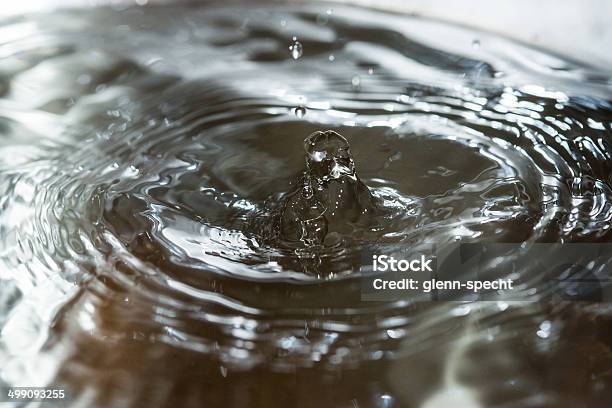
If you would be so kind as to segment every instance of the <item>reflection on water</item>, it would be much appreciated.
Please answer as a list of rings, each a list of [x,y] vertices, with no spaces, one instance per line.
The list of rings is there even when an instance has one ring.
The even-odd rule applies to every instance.
[[[303,6],[222,8],[221,7],[70,11],[26,16],[3,21],[0,32],[0,385],[59,385],[69,390],[74,406],[373,407],[606,407],[612,404],[611,308],[601,304],[496,302],[470,303],[360,302],[360,253],[377,245],[422,242],[608,242],[612,214],[611,81],[608,74],[489,35],[438,23],[356,9]],[[334,162],[304,160],[304,138],[327,128],[325,147],[307,150],[312,159],[330,153]],[[526,298],[539,298],[536,286],[524,289]]]

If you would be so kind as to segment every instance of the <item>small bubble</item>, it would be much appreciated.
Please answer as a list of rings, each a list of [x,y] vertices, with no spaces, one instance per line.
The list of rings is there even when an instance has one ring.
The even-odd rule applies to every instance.
[[[293,42],[289,47],[290,54],[293,59],[295,60],[299,59],[302,55],[303,51],[303,47],[301,43],[296,39],[298,38],[294,36],[293,38]]]
[[[373,68],[369,68],[368,71],[368,75],[372,75],[374,72]]]
[[[281,26],[284,27],[285,27],[287,23],[286,20],[281,20],[280,23]]]
[[[329,61],[331,62],[335,61],[335,56],[332,54],[330,54],[328,58]]]
[[[333,9],[327,9],[326,12],[327,15],[329,15],[333,14]]]
[[[294,109],[294,113],[298,118],[302,118],[307,113],[307,109],[303,106],[299,106]]]
[[[478,39],[474,39],[472,42],[472,48],[476,50],[480,48],[481,44],[479,40]]]
[[[361,80],[360,76],[356,75],[352,77],[351,82],[352,87],[354,91],[356,91],[360,89],[361,85]]]

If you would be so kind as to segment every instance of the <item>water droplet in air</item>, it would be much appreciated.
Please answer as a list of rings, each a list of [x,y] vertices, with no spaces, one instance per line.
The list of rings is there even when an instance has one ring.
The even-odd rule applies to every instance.
[[[299,118],[301,118],[307,113],[307,109],[303,106],[299,106],[294,109],[294,114]]]
[[[293,37],[293,42],[289,47],[290,54],[293,59],[295,60],[299,59],[302,55],[303,51],[303,47],[301,43],[297,40],[297,37]]]
[[[374,71],[373,68],[369,68],[368,70],[368,74],[371,75],[375,72]]]
[[[352,87],[354,91],[358,91],[360,89],[361,85],[361,78],[357,75],[356,75],[352,77],[351,82]]]
[[[329,61],[331,62],[335,61],[335,56],[332,54],[330,54],[328,58]]]

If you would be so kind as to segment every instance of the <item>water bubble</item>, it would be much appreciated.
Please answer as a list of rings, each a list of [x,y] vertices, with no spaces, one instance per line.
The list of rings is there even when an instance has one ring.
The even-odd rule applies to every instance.
[[[294,36],[293,38],[293,42],[289,47],[290,54],[293,59],[295,60],[299,59],[302,55],[303,51],[303,45],[296,39],[298,38]]]
[[[298,106],[294,108],[294,113],[298,118],[302,118],[307,113],[307,109],[303,106]]]
[[[360,76],[356,75],[352,77],[351,82],[352,89],[356,91],[360,89],[361,85],[361,80]]]
[[[335,56],[332,54],[330,54],[328,58],[329,61],[331,62],[335,61]]]
[[[478,39],[474,39],[471,44],[473,49],[478,50],[480,48],[481,44],[479,40]]]
[[[368,71],[368,75],[372,75],[374,72],[373,68],[369,68]]]
[[[281,20],[280,23],[281,26],[284,27],[285,27],[287,23],[286,20]]]

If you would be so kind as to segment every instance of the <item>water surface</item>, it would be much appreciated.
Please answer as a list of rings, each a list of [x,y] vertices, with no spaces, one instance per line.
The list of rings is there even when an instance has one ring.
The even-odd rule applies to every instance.
[[[335,6],[156,7],[62,11],[11,18],[0,26],[0,385],[58,385],[69,389],[73,406],[374,407],[606,407],[612,404],[610,306],[585,302],[361,302],[359,272],[364,253],[389,244],[471,242],[550,243],[609,241],[612,212],[612,82],[608,72],[487,34],[424,19]],[[352,168],[368,194],[345,195],[323,230],[316,222],[307,240],[285,214],[293,196],[304,187],[304,138],[324,129],[342,134],[350,146]],[[526,270],[525,299],[539,300],[537,271]]]

